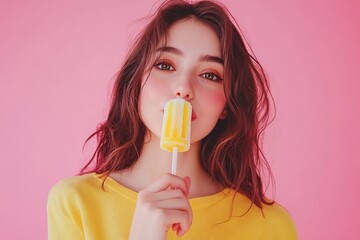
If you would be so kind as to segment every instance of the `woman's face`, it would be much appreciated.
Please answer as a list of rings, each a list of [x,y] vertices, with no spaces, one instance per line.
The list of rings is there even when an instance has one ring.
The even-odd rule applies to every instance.
[[[144,123],[149,130],[151,135],[160,138],[164,108],[167,101],[174,98],[182,98],[188,101],[192,104],[193,112],[191,128],[191,143],[198,142],[210,133],[219,119],[224,117],[223,112],[226,102],[223,85],[223,72],[224,70],[219,39],[212,29],[200,21],[193,19],[187,19],[175,23],[169,30],[167,45],[162,45],[158,46],[158,50],[161,54],[158,60],[151,69],[149,75],[145,74],[142,83],[143,87],[141,91],[139,104],[141,117]]]

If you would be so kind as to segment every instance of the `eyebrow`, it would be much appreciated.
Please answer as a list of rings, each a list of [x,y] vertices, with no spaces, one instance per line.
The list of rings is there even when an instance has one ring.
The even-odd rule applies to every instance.
[[[174,47],[168,46],[163,46],[165,47],[161,47],[157,49],[156,48],[156,52],[167,52],[175,54],[175,55],[184,56],[184,54],[181,50]],[[218,63],[224,65],[224,63],[223,59],[217,56],[207,55],[201,55],[199,59],[199,61],[213,62]]]

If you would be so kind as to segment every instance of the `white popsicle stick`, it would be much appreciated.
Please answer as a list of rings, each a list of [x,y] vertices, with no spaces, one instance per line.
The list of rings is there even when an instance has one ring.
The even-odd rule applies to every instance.
[[[172,167],[171,174],[176,175],[177,165],[177,157],[178,149],[176,146],[173,148],[172,161]]]

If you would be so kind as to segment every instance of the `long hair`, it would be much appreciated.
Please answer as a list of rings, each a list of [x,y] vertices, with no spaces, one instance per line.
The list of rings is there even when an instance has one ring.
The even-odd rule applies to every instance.
[[[157,46],[166,36],[170,27],[176,22],[183,19],[194,18],[204,23],[213,29],[221,42],[222,57],[224,61],[224,90],[227,102],[226,107],[227,117],[223,120],[219,120],[211,133],[202,140],[200,156],[202,167],[211,178],[225,187],[230,188],[247,196],[253,203],[262,209],[262,203],[271,204],[266,198],[263,190],[262,173],[264,168],[271,178],[271,172],[261,147],[261,136],[269,121],[270,101],[270,94],[268,82],[261,66],[254,56],[249,53],[242,38],[240,29],[225,6],[219,3],[207,1],[200,1],[192,4],[181,0],[177,1],[165,1],[157,10],[144,30],[139,34],[122,67],[116,78],[114,85],[110,110],[106,121],[99,125],[98,129],[84,143],[96,135],[98,144],[93,156],[79,174],[94,172],[108,176],[111,172],[128,168],[136,162],[143,146],[146,128],[141,120],[138,108],[142,77],[147,70],[146,66],[152,63]],[[89,170],[91,164],[95,159],[95,165]]]

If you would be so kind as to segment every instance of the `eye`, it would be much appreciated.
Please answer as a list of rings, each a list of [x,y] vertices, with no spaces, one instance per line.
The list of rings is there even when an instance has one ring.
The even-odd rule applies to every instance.
[[[213,72],[207,72],[200,75],[202,76],[202,77],[209,80],[213,81],[218,82],[223,80],[219,75]]]
[[[158,70],[167,71],[173,71],[175,70],[173,66],[169,63],[165,61],[161,61],[161,62],[154,63],[156,64],[154,65]]]

